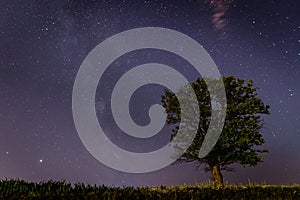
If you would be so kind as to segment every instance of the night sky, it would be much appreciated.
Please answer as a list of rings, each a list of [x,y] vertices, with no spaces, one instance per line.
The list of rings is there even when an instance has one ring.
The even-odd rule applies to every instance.
[[[264,117],[265,125],[262,131],[266,142],[264,146],[271,152],[264,156],[265,161],[254,168],[245,168],[234,166],[237,171],[224,173],[225,181],[232,183],[245,183],[249,180],[260,183],[264,180],[271,184],[291,184],[300,182],[300,20],[300,2],[296,0],[254,0],[250,1],[240,0],[225,1],[219,0],[206,1],[202,0],[138,1],[55,0],[51,1],[30,0],[26,1],[16,0],[0,0],[0,178],[24,179],[29,181],[64,180],[68,182],[82,182],[90,184],[121,185],[167,185],[192,184],[206,181],[211,175],[200,169],[196,171],[196,165],[190,163],[170,166],[154,172],[142,174],[133,174],[116,171],[100,163],[86,150],[80,140],[74,124],[72,112],[72,91],[77,72],[81,64],[90,51],[107,38],[122,31],[140,27],[161,27],[176,30],[189,36],[201,44],[214,60],[223,76],[233,75],[243,79],[252,79],[257,87],[260,98],[271,107],[271,115]],[[152,138],[144,139],[137,139],[120,132],[113,119],[109,107],[111,93],[114,85],[123,74],[135,66],[150,62],[162,63],[172,67],[186,76],[190,82],[201,76],[185,60],[173,54],[159,50],[146,49],[126,54],[117,59],[105,72],[98,85],[95,105],[99,122],[103,125],[108,137],[116,144],[125,149],[136,152],[145,152],[162,147],[169,141],[171,127],[165,127],[162,132]],[[132,97],[131,104],[132,118],[137,124],[145,125],[150,122],[147,115],[150,105],[159,102],[164,87],[155,85],[149,85],[139,88]]]

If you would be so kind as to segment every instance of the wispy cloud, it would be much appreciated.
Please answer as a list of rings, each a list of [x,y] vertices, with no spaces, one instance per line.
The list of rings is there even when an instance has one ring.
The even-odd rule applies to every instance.
[[[225,15],[231,4],[233,0],[205,0],[206,3],[213,8],[213,12],[212,21],[213,24],[215,29],[218,30],[222,30],[225,28],[226,24],[226,22]]]

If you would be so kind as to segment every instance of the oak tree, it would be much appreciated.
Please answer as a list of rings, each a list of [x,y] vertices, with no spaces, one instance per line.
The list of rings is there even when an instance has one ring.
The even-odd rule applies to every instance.
[[[264,143],[264,139],[261,133],[261,130],[264,124],[262,114],[269,114],[269,106],[264,104],[264,102],[258,97],[257,92],[258,88],[253,86],[253,80],[247,81],[230,76],[228,77],[223,77],[223,81],[225,89],[227,105],[225,122],[220,136],[216,144],[206,157],[200,159],[198,154],[210,124],[211,116],[211,108],[210,95],[204,80],[200,78],[195,81],[191,85],[195,92],[200,110],[199,125],[196,135],[192,143],[185,152],[175,163],[186,162],[197,162],[199,166],[204,164],[205,170],[211,172],[216,187],[223,187],[223,177],[221,171],[224,170],[232,171],[231,164],[238,163],[244,166],[254,166],[263,161],[262,154],[269,151],[257,148]],[[181,113],[180,112],[180,105],[176,95],[166,89],[161,101],[165,109],[167,114],[166,124],[175,124],[176,126],[172,131],[171,141],[177,133],[179,126]]]

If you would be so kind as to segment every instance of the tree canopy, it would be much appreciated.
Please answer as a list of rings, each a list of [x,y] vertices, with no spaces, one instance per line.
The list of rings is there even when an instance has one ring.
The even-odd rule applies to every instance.
[[[212,150],[208,155],[203,158],[199,158],[198,154],[210,124],[211,114],[211,98],[206,84],[204,80],[200,78],[191,84],[196,94],[200,111],[199,122],[199,126],[193,142],[181,157],[176,162],[198,162],[199,165],[204,164],[206,170],[211,172],[216,186],[223,186],[223,177],[221,173],[222,170],[233,170],[228,166],[234,163],[238,163],[244,166],[254,166],[263,161],[262,153],[269,152],[265,149],[256,148],[264,143],[264,139],[261,133],[264,124],[262,114],[269,114],[269,106],[264,104],[257,94],[257,87],[254,87],[252,80],[247,81],[230,76],[223,78],[227,102],[226,116],[223,129],[218,141]],[[181,115],[179,102],[175,94],[165,89],[165,93],[162,97],[162,102],[167,114],[167,124],[174,124],[178,125],[172,131],[171,141],[176,134],[179,128],[180,118]]]

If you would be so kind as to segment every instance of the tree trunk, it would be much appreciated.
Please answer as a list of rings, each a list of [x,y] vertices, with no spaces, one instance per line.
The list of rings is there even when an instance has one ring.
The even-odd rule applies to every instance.
[[[223,181],[223,177],[220,171],[220,166],[217,164],[216,164],[212,166],[211,170],[214,182],[215,187],[219,188],[224,186]]]

